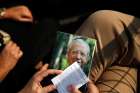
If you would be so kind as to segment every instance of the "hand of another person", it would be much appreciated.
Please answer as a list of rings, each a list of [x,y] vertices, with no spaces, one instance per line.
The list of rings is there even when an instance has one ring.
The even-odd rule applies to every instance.
[[[88,86],[88,93],[99,93],[99,90],[95,84],[90,80],[89,79]]]
[[[99,92],[98,88],[94,85],[92,81],[90,80],[88,83],[88,92],[86,93],[99,93]],[[68,91],[71,93],[83,93],[81,92],[76,88],[72,85],[71,84],[68,88]]]
[[[68,85],[68,91],[71,93],[81,93],[83,92],[79,91],[77,88],[76,89],[74,85],[70,85],[69,87]]]
[[[28,8],[28,7],[22,5],[20,6],[16,6],[8,8],[5,10],[5,14],[3,16],[4,19],[11,19],[16,21],[27,22],[32,22],[33,21],[33,17],[31,12]]]
[[[17,63],[19,59],[23,54],[23,53],[17,45],[17,44],[11,41],[7,43],[2,51],[1,50],[0,57],[0,80],[3,80],[8,73],[8,72],[14,68]]]
[[[43,79],[45,77],[51,74],[59,74],[63,71],[59,70],[51,69],[47,69],[48,65],[49,64],[46,64],[33,76],[27,84],[19,93],[47,93],[52,91],[56,89],[56,88],[53,84],[47,85],[49,86],[42,87],[40,83]]]

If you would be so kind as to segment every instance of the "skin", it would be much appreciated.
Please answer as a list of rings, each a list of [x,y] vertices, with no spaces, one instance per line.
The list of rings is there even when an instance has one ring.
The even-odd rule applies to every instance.
[[[19,46],[17,46],[14,42],[10,41],[5,47],[0,54],[0,80],[3,80],[10,71],[10,70],[14,68],[19,59],[23,54],[24,53],[20,50]],[[4,15],[2,16],[0,16],[0,19],[8,19],[16,21],[25,22],[33,22],[33,17],[31,12],[28,8],[28,7],[21,5],[20,6],[16,6],[7,8],[4,10]]]
[[[93,81],[90,81],[86,84],[88,84],[88,92],[86,93],[99,93],[99,91],[97,87],[91,82]],[[71,93],[83,93],[74,87],[76,86],[71,85],[69,86],[68,87],[68,91]]]
[[[83,64],[87,63],[87,59],[88,53],[86,50],[86,47],[81,44],[77,43],[75,44],[73,44],[69,50],[68,53],[68,62],[71,64],[78,60]]]
[[[33,76],[27,84],[19,93],[48,93],[56,89],[56,88],[53,84],[47,85],[49,86],[42,87],[40,83],[43,79],[43,78],[48,76],[49,75],[55,74],[59,74],[63,71],[59,70],[51,69],[46,69],[48,68],[48,64],[46,64]]]
[[[12,41],[10,41],[10,43],[9,41],[1,52],[0,55],[0,80],[3,80],[10,71],[14,68],[18,61],[21,57],[23,54],[23,53],[20,49],[18,45]]]
[[[20,6],[16,6],[12,7],[6,9],[4,14],[1,18],[0,16],[0,19],[9,19],[22,22],[33,22],[33,17],[31,12],[28,8],[28,7],[21,5]]]
[[[40,83],[43,79],[45,77],[52,74],[59,74],[63,72],[60,70],[50,69],[46,69],[48,68],[48,64],[46,64],[34,75],[26,85],[19,93],[48,93],[56,89],[56,88],[53,84],[47,85],[49,86],[42,87]],[[91,82],[93,81],[89,81],[88,84],[88,93],[99,93],[98,88]],[[70,85],[68,87],[68,91],[71,93],[81,93],[79,90],[74,87],[76,86]]]

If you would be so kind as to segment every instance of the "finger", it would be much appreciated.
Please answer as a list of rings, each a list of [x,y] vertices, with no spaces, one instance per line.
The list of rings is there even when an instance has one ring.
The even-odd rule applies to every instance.
[[[56,89],[56,87],[52,84],[50,85],[49,85],[43,88],[44,92],[47,93],[52,91]]]
[[[41,69],[44,65],[43,66],[43,61],[39,61],[35,66],[34,68],[37,70],[41,70]]]
[[[19,48],[18,46],[17,48],[17,44],[13,42],[12,41],[9,45],[10,49],[15,51],[16,52]],[[15,50],[16,48],[16,51]]]
[[[38,76],[40,79],[41,80],[45,77],[49,75],[59,74],[62,73],[62,70],[48,69],[50,70],[47,69],[38,74],[40,76]]]
[[[11,41],[9,42],[8,42],[4,48],[5,51],[7,51],[7,53],[11,53],[15,55],[15,54],[17,51],[16,47],[18,46],[12,41]]]
[[[24,53],[20,50],[17,51],[13,53],[15,53],[15,57],[18,61],[19,57],[20,59],[21,57],[23,54]]]
[[[41,71],[47,70],[48,68],[48,64],[44,64],[41,68]]]
[[[68,87],[68,91],[71,93],[82,93],[72,85],[71,85],[69,86]]]
[[[40,72],[36,75],[34,77],[37,82],[39,82],[43,80],[43,78],[51,74],[59,74],[63,71],[59,70],[53,70],[55,69],[46,70],[48,69],[45,70]]]
[[[20,50],[18,55],[19,59],[23,54],[22,50],[21,52]]]
[[[20,47],[15,44],[14,43],[12,47],[11,45],[12,50],[15,55],[18,55],[20,51]]]
[[[26,22],[33,22],[33,18],[31,18],[23,17],[19,19],[19,21]]]
[[[39,66],[39,64],[37,64],[38,65],[38,67],[36,66],[35,68],[41,69],[38,72],[36,72],[36,74],[32,77],[34,81],[39,82],[43,79],[44,76],[43,77],[39,75],[42,74],[45,69],[47,73],[48,64],[43,65],[43,62],[41,61],[39,63],[41,63],[41,66]],[[43,66],[42,65],[43,65]],[[47,75],[46,76],[47,76]],[[42,78],[41,77],[42,77]]]
[[[88,92],[91,93],[99,93],[99,90],[98,89],[91,80],[89,80],[88,85]]]
[[[22,17],[25,18],[32,18],[33,20],[33,17],[31,13],[25,13],[27,14],[23,14]]]
[[[11,41],[7,43],[5,47],[5,48],[9,48],[13,43],[13,41]]]
[[[59,74],[63,72],[62,70],[49,69],[47,71],[48,75],[51,74]]]
[[[11,45],[8,46],[10,47],[12,52],[13,52],[13,56],[14,54],[16,59],[17,57],[17,59],[21,57],[23,54],[23,53],[20,49],[20,48],[16,43],[12,42],[11,41]]]
[[[88,84],[88,89],[92,89],[92,88],[94,85],[92,81],[90,79],[87,84]]]
[[[47,73],[48,64],[45,64],[45,66],[44,64],[38,72],[35,72],[37,73],[33,76],[34,78],[39,77],[40,74],[44,72],[42,71],[46,70]]]

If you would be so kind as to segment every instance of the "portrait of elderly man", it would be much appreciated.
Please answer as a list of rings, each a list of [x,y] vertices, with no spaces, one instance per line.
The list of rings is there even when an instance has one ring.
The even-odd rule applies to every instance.
[[[94,39],[89,38],[76,35],[66,33],[62,32],[59,32],[58,36],[57,37],[55,48],[54,48],[55,50],[53,54],[54,57],[52,57],[52,64],[54,69],[59,69],[63,70],[67,68],[69,66],[75,62],[78,62],[82,68],[86,70],[85,72],[88,73],[91,65],[95,47],[96,45],[96,40]]]
[[[87,42],[86,42],[81,38],[75,38],[75,40],[74,38],[68,47],[67,56],[69,65],[75,62],[77,62],[81,64],[82,65],[87,63],[89,59],[90,49],[90,48]]]

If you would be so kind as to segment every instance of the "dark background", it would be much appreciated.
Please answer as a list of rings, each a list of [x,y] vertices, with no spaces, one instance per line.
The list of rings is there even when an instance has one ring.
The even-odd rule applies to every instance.
[[[27,5],[31,11],[32,11],[35,22],[34,21],[35,24],[26,23],[14,22],[16,21],[2,20],[0,22],[0,29],[4,29],[2,30],[7,31],[12,35],[12,39],[20,45],[26,55],[23,59],[21,63],[20,61],[14,69],[1,84],[0,89],[1,93],[15,93],[23,87],[35,71],[34,72],[33,64],[34,60],[38,60],[42,59],[46,54],[49,58],[51,54],[47,54],[46,53],[53,42],[55,36],[54,34],[57,30],[70,33],[74,33],[80,26],[87,17],[92,13],[98,10],[114,10],[122,12],[139,17],[140,17],[139,10],[139,2],[135,0],[0,0],[0,7],[9,7],[17,5]],[[34,45],[31,45],[32,42],[35,42],[38,41],[36,47],[34,48],[36,51],[32,50]],[[31,39],[31,30],[35,33],[33,37]],[[38,49],[39,46],[39,51],[35,49]],[[42,56],[37,56],[40,54]],[[37,39],[40,38],[40,40]],[[64,23],[61,22],[66,22]],[[45,41],[46,43],[43,42]],[[43,49],[45,48],[46,50]]]

